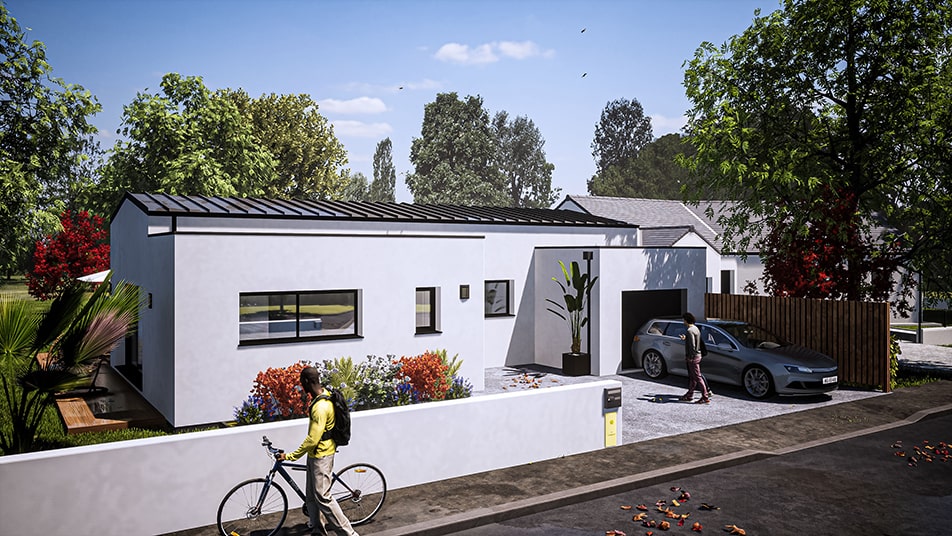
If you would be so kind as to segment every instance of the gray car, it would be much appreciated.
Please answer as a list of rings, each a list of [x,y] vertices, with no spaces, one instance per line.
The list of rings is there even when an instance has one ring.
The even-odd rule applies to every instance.
[[[761,399],[775,393],[783,395],[812,395],[830,392],[838,388],[838,366],[832,358],[813,350],[786,342],[760,328],[741,321],[711,319],[697,322],[708,353],[701,361],[701,371],[706,379],[732,385],[742,386],[751,397]],[[657,379],[669,374],[687,376],[683,336],[687,328],[680,318],[658,318],[649,321],[638,330],[633,341],[631,350],[637,366],[643,369],[650,378]]]

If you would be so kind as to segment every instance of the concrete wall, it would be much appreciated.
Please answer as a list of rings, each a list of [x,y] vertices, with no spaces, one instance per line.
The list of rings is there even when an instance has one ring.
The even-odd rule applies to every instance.
[[[11,456],[0,457],[0,516],[3,534],[93,534],[100,535],[157,534],[214,524],[219,502],[236,483],[266,474],[271,462],[260,445],[261,435],[267,435],[278,447],[292,451],[306,434],[306,420],[299,420]],[[355,462],[368,462],[380,468],[392,489],[604,448],[603,389],[621,387],[620,381],[601,381],[576,385],[353,413],[353,443],[341,449],[334,462],[338,469]],[[289,524],[304,522],[299,513],[290,513]],[[617,437],[622,437],[622,415],[617,416]],[[289,496],[290,508],[300,507],[300,501]],[[303,473],[295,472],[303,484]]]

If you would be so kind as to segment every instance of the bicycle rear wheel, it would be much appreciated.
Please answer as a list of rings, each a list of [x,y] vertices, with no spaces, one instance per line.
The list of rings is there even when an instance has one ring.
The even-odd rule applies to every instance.
[[[331,486],[331,495],[338,503],[352,525],[360,525],[368,522],[375,516],[382,506],[386,497],[386,481],[381,471],[372,465],[366,464],[354,464],[344,468],[336,473]]]
[[[221,536],[272,536],[278,532],[286,519],[288,508],[287,496],[282,488],[273,482],[269,483],[265,478],[247,480],[239,484],[226,494],[218,509],[217,522]]]

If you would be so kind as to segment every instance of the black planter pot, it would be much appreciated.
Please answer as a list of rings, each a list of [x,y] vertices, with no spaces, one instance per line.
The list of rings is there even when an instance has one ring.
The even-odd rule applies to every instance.
[[[562,370],[564,375],[569,376],[582,376],[591,374],[591,363],[590,354],[586,353],[562,353]]]

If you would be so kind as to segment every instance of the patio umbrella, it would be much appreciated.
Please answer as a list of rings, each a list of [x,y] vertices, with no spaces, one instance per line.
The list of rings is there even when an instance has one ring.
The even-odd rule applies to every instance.
[[[109,273],[109,270],[105,270],[77,278],[77,280],[86,282],[95,283],[100,283],[104,281],[106,277]]]

